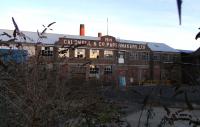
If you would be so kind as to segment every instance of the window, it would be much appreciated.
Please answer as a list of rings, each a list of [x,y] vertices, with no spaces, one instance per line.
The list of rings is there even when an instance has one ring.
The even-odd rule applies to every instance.
[[[60,48],[58,49],[59,57],[63,58],[64,57],[69,57],[69,52],[68,48]]]
[[[90,65],[90,74],[98,74],[99,72],[99,67],[98,67],[94,65]]]
[[[85,49],[75,49],[75,57],[80,58],[85,58]]]
[[[139,60],[139,53],[137,52],[130,52],[130,58],[134,60]]]
[[[168,62],[170,61],[170,56],[166,54],[164,55],[163,55],[162,59],[163,57],[163,61]]]
[[[173,62],[174,60],[174,55],[170,54],[169,57],[169,62]]]
[[[160,55],[158,54],[154,54],[153,56],[153,60],[156,61],[160,61]]]
[[[118,54],[119,54],[119,58],[125,58],[125,52],[123,51],[119,51]]]
[[[112,74],[112,66],[110,65],[111,66],[106,66],[104,69],[104,74]]]
[[[75,74],[85,74],[86,72],[86,67],[74,65],[71,65],[70,68],[70,73]]]
[[[148,61],[149,59],[149,53],[145,52],[142,52],[141,55],[141,60],[143,60]]]
[[[91,49],[90,52],[90,58],[99,58],[99,50]]]
[[[172,58],[173,63],[174,62],[178,61],[178,56],[177,55],[173,55]]]
[[[41,51],[42,56],[53,56],[53,47],[43,47],[42,46]]]
[[[125,53],[124,51],[119,51],[118,54],[118,63],[124,63]]]
[[[109,50],[105,50],[104,53],[104,58],[113,58],[113,51]]]

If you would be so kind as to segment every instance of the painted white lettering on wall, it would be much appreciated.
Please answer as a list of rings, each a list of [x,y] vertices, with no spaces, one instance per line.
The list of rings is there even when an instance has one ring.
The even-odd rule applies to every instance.
[[[65,44],[63,45],[73,45],[71,44],[78,45],[85,45],[89,47],[95,47],[110,48],[115,48],[130,49],[140,50],[144,50],[146,49],[146,45],[142,44],[136,44],[126,43],[122,43],[112,42],[112,39],[110,38],[107,39],[107,41],[105,37],[106,42],[102,41],[97,42],[97,41],[84,40],[68,39],[64,39],[63,43]]]
[[[106,37],[105,40],[105,42],[113,42],[112,38]]]

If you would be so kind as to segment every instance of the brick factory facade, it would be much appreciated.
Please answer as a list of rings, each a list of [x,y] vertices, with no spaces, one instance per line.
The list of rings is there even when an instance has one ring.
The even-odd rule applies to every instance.
[[[138,84],[141,84],[145,82],[153,82],[170,81],[176,81],[180,80],[180,74],[177,74],[179,68],[171,64],[179,59],[179,52],[168,52],[152,51],[147,43],[128,43],[128,41],[122,41],[118,40],[111,36],[102,36],[97,38],[87,38],[89,39],[83,37],[78,39],[70,38],[59,38],[59,41],[55,43],[57,60],[65,66],[61,69],[67,73],[67,77],[82,77],[88,80],[93,78],[109,83],[116,83],[122,86]],[[68,52],[61,52],[66,50]],[[176,73],[172,73],[173,70]]]
[[[176,50],[162,43],[142,42],[127,40],[116,39],[115,37],[106,35],[102,37],[100,33],[98,37],[92,37],[84,36],[84,26],[82,25],[80,29],[80,36],[72,35],[50,34],[48,36],[52,43],[44,43],[40,44],[30,43],[23,43],[24,49],[28,50],[30,56],[40,55],[44,60],[49,61],[49,63],[59,63],[57,64],[61,72],[60,75],[67,79],[74,78],[80,78],[88,80],[92,79],[96,79],[105,83],[110,84],[118,84],[118,86],[127,86],[146,83],[154,83],[173,82],[173,83],[181,81],[180,67],[175,64],[174,63],[180,60],[180,53]],[[38,33],[33,33],[27,32],[31,36]],[[50,38],[53,37],[56,36],[54,40]]]

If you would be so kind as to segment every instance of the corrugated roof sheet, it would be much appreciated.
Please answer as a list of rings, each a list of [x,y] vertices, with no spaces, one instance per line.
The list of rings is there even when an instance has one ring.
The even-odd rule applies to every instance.
[[[34,43],[38,42],[38,38],[39,39],[37,33],[37,32],[22,31],[27,37],[26,41],[22,38],[17,37],[17,38],[16,42],[23,42]],[[58,42],[58,38],[65,35],[60,34],[56,34],[48,33],[44,35],[48,37],[46,38],[44,38],[40,40],[39,41],[43,43],[52,44],[54,44],[57,40]],[[13,30],[0,29],[0,33],[1,35],[4,31],[5,32],[12,36],[13,34]],[[1,38],[3,41],[7,41],[12,38],[10,38],[6,36],[0,36],[0,40]]]
[[[163,43],[148,42],[140,41],[126,40],[120,39],[116,39],[118,42],[125,43],[141,44],[147,44],[147,45],[150,49],[150,50],[154,51],[163,52],[179,52],[179,50],[177,50]]]
[[[86,36],[72,35],[65,35],[62,37],[67,38],[79,39],[86,40],[94,40],[99,41],[101,39],[98,37]]]
[[[163,43],[157,43],[150,42],[146,44],[149,46],[148,47],[153,51],[162,52],[174,52],[178,53],[179,51]]]
[[[47,38],[43,38],[39,40],[38,40],[39,38],[37,32],[23,31],[21,32],[24,33],[28,38],[27,37],[26,42],[33,43],[35,43],[39,41],[40,42],[47,44],[53,44],[57,41],[58,41],[60,37],[70,38],[77,39],[92,40],[100,40],[100,38],[96,37],[85,36],[71,35],[59,34],[51,33],[47,33],[43,34],[48,37]],[[1,29],[0,28],[0,33],[1,35],[4,31],[5,32],[12,36],[13,34],[13,30]],[[0,39],[4,41],[9,41],[7,40],[12,39],[6,36],[0,36]],[[22,38],[20,38],[18,37],[16,41],[17,42],[24,42],[26,41]]]

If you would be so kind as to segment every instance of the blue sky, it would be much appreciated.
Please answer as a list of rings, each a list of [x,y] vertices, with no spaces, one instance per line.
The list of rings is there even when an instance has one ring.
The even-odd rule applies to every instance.
[[[183,0],[182,9],[182,25],[179,26],[177,10],[176,4],[176,0],[6,0],[1,2],[0,15],[0,29],[14,29],[11,18],[14,17],[18,25],[21,30],[32,31],[42,30],[42,24],[46,25],[53,21],[57,22],[51,27],[55,30],[49,32],[77,35],[79,34],[79,24],[85,24],[86,36],[97,36],[97,32],[102,32],[103,35],[107,34],[107,17],[108,19],[108,28],[109,34],[118,38],[139,41],[143,41],[165,43],[174,48],[179,49],[196,50],[200,45],[200,40],[195,40],[194,38],[199,31],[200,23],[200,0]]]

